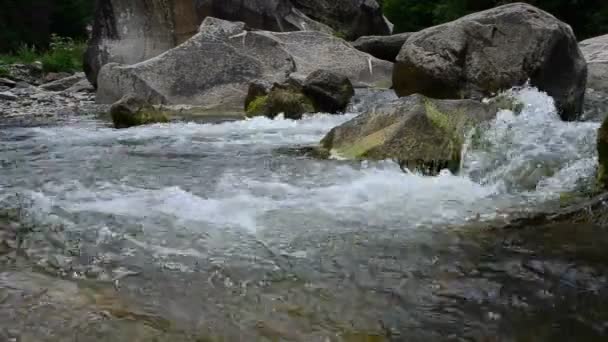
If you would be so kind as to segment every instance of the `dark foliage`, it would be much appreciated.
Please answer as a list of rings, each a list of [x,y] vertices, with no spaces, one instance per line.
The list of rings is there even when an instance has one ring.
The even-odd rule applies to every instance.
[[[14,52],[23,46],[35,47],[40,50],[44,50],[49,47],[52,33],[64,37],[70,37],[76,40],[86,39],[87,33],[86,29],[92,20],[94,1],[90,0],[3,0],[0,9],[0,52]]]
[[[396,32],[411,32],[449,21],[470,13],[512,2],[527,2],[545,10],[571,25],[579,39],[583,39],[608,33],[608,0],[529,0],[525,1],[505,0],[381,0],[385,13],[394,24]]]

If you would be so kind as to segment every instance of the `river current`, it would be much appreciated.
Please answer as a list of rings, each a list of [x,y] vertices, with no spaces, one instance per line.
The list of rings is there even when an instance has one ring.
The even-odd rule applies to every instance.
[[[64,277],[112,283],[126,295],[185,330],[201,329],[229,340],[269,339],[309,341],[377,336],[379,340],[453,340],[500,336],[516,339],[527,314],[545,322],[532,314],[556,303],[533,298],[546,283],[531,285],[517,299],[533,312],[513,308],[508,287],[518,277],[507,271],[497,271],[505,279],[480,272],[477,265],[492,261],[495,268],[510,267],[507,261],[482,260],[496,239],[479,238],[482,228],[461,229],[453,227],[480,226],[480,222],[508,217],[509,213],[535,211],[557,206],[563,195],[586,187],[595,172],[597,123],[569,123],[560,121],[551,98],[533,88],[511,90],[512,95],[525,105],[522,112],[501,111],[465,149],[461,174],[454,175],[444,170],[437,178],[404,172],[393,161],[373,162],[316,159],[294,152],[298,147],[315,145],[331,128],[355,117],[356,112],[340,116],[315,114],[298,121],[265,118],[219,123],[180,122],[117,130],[95,117],[79,117],[58,125],[3,128],[0,132],[0,209],[17,208],[22,221],[34,227],[41,237],[31,243],[32,257],[40,263],[58,264]],[[45,229],[62,242],[54,248]],[[580,328],[594,337],[597,330]]]

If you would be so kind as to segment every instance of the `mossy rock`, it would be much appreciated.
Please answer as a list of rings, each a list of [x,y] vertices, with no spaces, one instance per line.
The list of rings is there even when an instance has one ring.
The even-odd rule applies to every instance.
[[[268,98],[268,94],[264,96],[259,96],[254,99],[247,105],[246,112],[247,117],[251,117],[262,116],[266,115],[266,109],[265,109]]]
[[[125,96],[124,98],[112,105],[110,112],[115,128],[127,128],[135,126],[145,125],[157,123],[166,123],[170,121],[167,113],[157,109],[140,99],[130,96]]]
[[[292,119],[301,119],[303,114],[315,112],[314,106],[311,100],[306,96],[297,90],[289,88],[274,88],[267,96],[260,96],[251,101],[246,110],[247,117],[266,116],[270,118],[274,118],[280,114],[284,114],[285,118]]]
[[[459,170],[463,145],[466,137],[476,125],[486,122],[494,118],[496,114],[496,107],[492,105],[470,100],[440,100],[430,99],[420,95],[414,95],[383,104],[373,110],[365,113],[333,129],[321,142],[322,146],[331,151],[333,155],[348,159],[395,160],[401,167],[427,174],[436,174],[443,169],[448,169],[455,173]]]
[[[8,68],[4,65],[0,65],[0,77],[10,77],[11,75],[11,74]]]
[[[599,165],[598,174],[598,180],[600,187],[604,189],[608,189],[608,119],[606,119],[602,125],[598,133],[598,138],[597,142],[598,148]]]
[[[135,113],[115,112],[112,113],[112,119],[116,128],[127,128],[135,126],[147,125],[151,124],[160,123],[165,123],[169,122],[169,117],[164,113],[153,108],[148,110],[141,110]]]

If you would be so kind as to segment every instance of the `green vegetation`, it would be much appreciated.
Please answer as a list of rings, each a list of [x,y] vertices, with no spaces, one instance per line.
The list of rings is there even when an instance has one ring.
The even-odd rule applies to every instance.
[[[311,100],[306,96],[297,90],[276,88],[271,91],[267,96],[260,96],[255,98],[246,108],[246,114],[248,117],[265,116],[273,118],[282,113],[284,114],[285,118],[294,119],[300,119],[304,113],[310,113],[315,112],[314,106]]]
[[[50,47],[52,33],[62,37],[70,37],[77,41],[87,39],[87,25],[92,24],[95,1],[87,0],[3,0],[0,15],[0,52],[16,54],[21,47],[26,46],[37,51],[44,51]]]
[[[265,113],[264,114],[264,109],[268,96],[258,96],[247,106],[246,113],[247,117],[263,116]]]
[[[395,32],[413,32],[428,27],[456,19],[467,14],[512,2],[526,2],[545,10],[571,25],[579,40],[608,33],[608,1],[602,0],[530,0],[526,1],[516,0],[393,0],[381,0],[385,14],[395,25]]]
[[[0,55],[0,75],[9,76],[9,72],[5,65],[15,63],[30,64],[40,60],[44,72],[70,72],[82,70],[82,57],[87,45],[83,42],[75,42],[72,38],[62,37],[52,34],[49,49],[45,51],[39,51],[33,46],[21,45],[14,54],[8,54]]]
[[[47,72],[74,71],[82,70],[82,62],[84,53],[86,49],[86,44],[83,42],[75,42],[72,38],[53,35],[51,39],[50,49],[41,56],[41,61],[43,65],[43,70]]]

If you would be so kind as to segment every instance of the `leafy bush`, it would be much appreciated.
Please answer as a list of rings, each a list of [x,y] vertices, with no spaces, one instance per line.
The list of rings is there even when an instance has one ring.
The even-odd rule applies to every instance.
[[[0,64],[0,77],[6,77],[10,76],[10,73],[7,67],[3,65]]]
[[[3,65],[17,63],[30,64],[40,60],[42,64],[44,72],[73,72],[82,70],[82,58],[87,45],[83,42],[77,42],[68,37],[63,37],[53,34],[51,37],[51,42],[48,50],[41,53],[32,46],[22,45],[14,54],[0,55],[0,69]],[[4,66],[4,75],[8,75],[8,70]],[[0,70],[0,75],[3,73]]]

